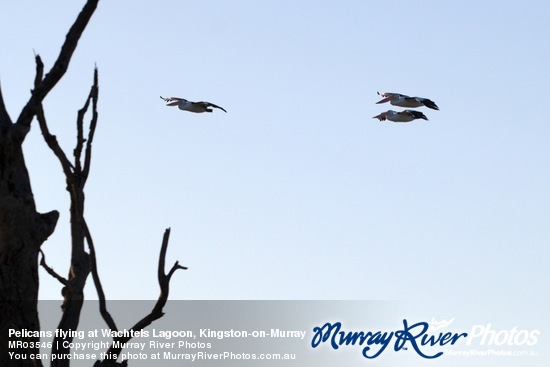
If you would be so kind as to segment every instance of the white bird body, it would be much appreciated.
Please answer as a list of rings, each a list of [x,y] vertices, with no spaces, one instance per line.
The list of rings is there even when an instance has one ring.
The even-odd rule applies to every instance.
[[[210,112],[214,111],[209,107],[212,107],[220,109],[227,113],[225,109],[212,103],[208,102],[201,101],[199,102],[195,102],[189,101],[185,99],[176,97],[171,97],[165,98],[161,96],[160,98],[166,102],[167,102],[166,106],[177,106],[181,110],[197,113]]]
[[[384,93],[376,92],[381,96],[385,98],[376,103],[379,104],[389,102],[391,105],[408,108],[412,108],[424,106],[435,110],[439,110],[439,107],[431,100],[426,98],[418,97],[409,97],[409,96],[397,93]]]
[[[429,120],[422,112],[410,110],[406,110],[398,112],[393,110],[389,110],[378,115],[372,118],[377,118],[381,121],[388,120],[394,122],[408,122],[412,121],[416,119],[420,119]]]

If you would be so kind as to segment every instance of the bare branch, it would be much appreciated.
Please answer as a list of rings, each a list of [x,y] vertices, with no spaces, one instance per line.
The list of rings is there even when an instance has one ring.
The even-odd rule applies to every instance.
[[[84,117],[88,109],[92,95],[93,91],[93,87],[89,94],[83,107],[78,111],[77,118],[77,139],[75,148],[73,152],[74,157],[75,161],[76,172],[80,173],[82,171],[81,162],[81,155],[84,144],[86,140],[84,139],[83,134]]]
[[[79,40],[98,4],[99,0],[88,0],[67,34],[66,38],[59,55],[52,68],[47,75],[43,79],[39,77],[38,72],[35,81],[40,78],[41,82],[35,87],[29,100],[21,112],[16,123],[25,126],[29,126],[36,112],[38,107],[46,96],[63,76],[67,70],[72,56],[77,46]]]
[[[151,312],[135,324],[130,330],[130,335],[132,334],[131,331],[139,331],[150,325],[150,324],[164,315],[163,309],[167,301],[169,293],[169,284],[172,274],[178,269],[188,269],[186,267],[179,265],[177,261],[166,276],[164,270],[165,258],[169,240],[170,230],[168,227],[164,234],[159,257],[158,276],[159,284],[161,291],[156,303]],[[118,356],[121,352],[123,348],[111,346],[107,352],[108,355],[114,355]],[[115,357],[112,359],[103,361],[97,366],[114,366]],[[127,336],[114,338],[114,339],[122,344],[127,342],[133,338],[130,336]]]
[[[66,286],[68,284],[68,280],[65,278],[56,273],[53,269],[46,264],[46,261],[44,252],[40,249],[40,254],[42,255],[41,259],[40,264],[50,275],[56,279],[61,283]]]
[[[92,118],[90,124],[87,142],[85,155],[84,162],[84,167],[82,173],[85,180],[88,177],[91,163],[92,145],[94,137],[97,124],[98,117],[97,106],[99,90],[98,83],[98,71],[97,66],[94,70],[94,83],[91,89],[89,98],[93,99],[92,100]]]
[[[42,61],[40,56],[37,54],[35,54],[36,70],[35,80],[34,84],[34,88],[38,88],[43,78],[43,73],[44,65]]]
[[[167,277],[168,281],[170,280],[172,276],[175,272],[175,271],[179,269],[186,270],[189,268],[184,266],[179,265],[179,263],[177,260],[171,269],[166,277]]]
[[[90,253],[90,264],[92,276],[95,285],[99,300],[99,305],[100,313],[108,326],[111,330],[118,331],[118,329],[112,317],[108,311],[106,305],[106,299],[99,276],[97,266],[95,249],[90,231],[84,218],[82,218],[82,221],[85,233],[86,240],[88,244]]]
[[[74,171],[74,167],[68,159],[57,141],[57,138],[49,132],[46,120],[43,109],[40,103],[36,112],[37,119],[42,133],[47,144],[54,153],[60,162],[64,172],[67,179],[69,179]]]
[[[93,115],[90,127],[90,136],[86,150],[86,171],[84,175],[88,176],[91,157],[91,142],[97,123],[98,78],[96,67],[94,75],[94,82],[83,108],[78,111],[77,124],[77,143],[73,152],[75,159],[74,166],[69,160],[57,141],[56,137],[50,134],[41,102],[37,107],[36,114],[45,141],[61,163],[71,197],[71,225],[72,243],[71,272],[62,293],[64,297],[63,310],[63,316],[57,328],[64,329],[77,327],[83,299],[83,290],[88,274],[91,273],[99,298],[99,311],[109,328],[118,331],[116,324],[107,309],[105,296],[99,276],[97,265],[97,258],[92,237],[84,217],[84,188],[87,177],[83,176],[81,161],[82,150],[86,141],[83,130],[84,117],[92,101]],[[58,342],[51,353],[66,353],[71,349],[64,346],[60,347]],[[37,76],[41,75],[42,65],[41,58],[37,56]],[[84,252],[84,242],[88,243],[90,254]],[[40,83],[38,76],[35,83]],[[59,339],[56,335],[55,342]],[[63,340],[72,339],[67,337]]]

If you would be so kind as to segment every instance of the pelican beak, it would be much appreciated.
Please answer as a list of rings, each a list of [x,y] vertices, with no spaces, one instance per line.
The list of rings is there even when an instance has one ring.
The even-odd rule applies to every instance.
[[[391,97],[387,97],[383,99],[376,103],[376,104],[380,104],[385,103],[391,100]]]

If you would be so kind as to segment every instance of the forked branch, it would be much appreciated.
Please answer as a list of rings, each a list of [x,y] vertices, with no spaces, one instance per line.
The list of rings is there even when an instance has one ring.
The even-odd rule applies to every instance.
[[[77,142],[74,151],[76,172],[81,173],[84,180],[88,177],[91,161],[91,150],[97,124],[98,117],[97,106],[99,86],[98,85],[98,72],[97,67],[94,70],[94,82],[84,106],[78,111],[77,120]],[[92,105],[92,117],[90,123],[88,137],[84,139],[84,119],[89,107],[91,101]],[[81,157],[85,142],[86,144],[86,149],[83,168],[82,169]]]
[[[37,119],[45,141],[61,163],[71,194],[71,200],[75,200],[79,197],[83,197],[83,192],[85,183],[89,170],[91,159],[91,145],[97,124],[98,115],[97,110],[98,88],[98,71],[95,67],[94,74],[94,82],[83,108],[78,111],[77,122],[77,141],[74,151],[75,163],[71,163],[60,146],[55,136],[50,133],[41,103],[38,107],[37,112]],[[83,228],[83,233],[90,251],[89,257],[90,265],[90,271],[98,294],[99,300],[100,312],[106,323],[112,330],[117,330],[116,324],[108,311],[106,307],[106,299],[100,279],[97,267],[95,248],[92,237],[85,220],[83,212],[79,211],[75,215],[79,218],[72,218],[80,223]],[[84,139],[83,128],[85,115],[89,107],[91,101],[92,103],[92,116],[88,138]],[[37,68],[37,76],[42,75],[43,65],[40,56],[35,56]],[[84,170],[85,168],[86,173],[82,173],[81,154],[86,141],[89,143],[86,147]],[[49,274],[60,280],[60,277],[43,261],[41,264]],[[69,282],[65,279],[64,286],[70,286]],[[35,83],[39,83],[40,79],[36,78]],[[81,206],[77,205],[74,207],[78,208]]]
[[[135,332],[142,330],[156,320],[160,318],[164,315],[163,309],[168,299],[169,293],[169,286],[171,278],[175,271],[179,269],[187,270],[188,268],[180,265],[177,260],[168,273],[165,273],[165,266],[166,254],[169,240],[170,230],[168,227],[164,234],[159,256],[158,273],[158,279],[160,290],[160,294],[155,305],[149,314],[144,317],[133,326],[131,328],[128,334],[132,335]],[[94,367],[110,367],[115,366],[116,360],[122,351],[122,347],[117,347],[111,346],[106,354],[114,358],[99,361],[94,364]],[[113,338],[116,341],[120,341],[119,345],[122,345],[133,338],[130,336]]]

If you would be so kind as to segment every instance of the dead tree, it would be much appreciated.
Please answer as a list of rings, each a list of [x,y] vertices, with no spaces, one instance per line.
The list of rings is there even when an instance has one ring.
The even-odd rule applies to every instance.
[[[56,137],[50,133],[42,104],[43,100],[65,73],[79,39],[95,10],[99,0],[88,0],[67,35],[58,57],[50,71],[44,77],[44,65],[39,55],[35,56],[36,72],[34,87],[30,98],[16,121],[12,121],[5,107],[0,88],[0,366],[43,366],[40,360],[13,360],[8,357],[8,341],[17,339],[8,335],[9,330],[23,331],[18,340],[31,341],[40,340],[32,333],[40,330],[37,308],[38,294],[38,257],[42,253],[41,263],[48,273],[61,282],[63,295],[62,316],[57,328],[63,330],[77,330],[84,298],[83,290],[90,273],[98,294],[101,315],[109,328],[117,331],[117,326],[108,311],[97,268],[94,243],[84,215],[84,189],[90,170],[93,139],[98,120],[98,72],[95,68],[93,85],[82,109],[78,111],[76,126],[77,136],[73,163],[58,144]],[[54,231],[59,215],[55,210],[45,214],[37,213],[30,182],[21,146],[29,130],[34,117],[36,117],[45,141],[60,162],[66,181],[71,203],[70,210],[71,232],[71,256],[68,274],[65,278],[48,266],[40,248],[42,244]],[[164,306],[168,298],[170,278],[177,269],[187,269],[176,262],[166,275],[165,270],[165,258],[170,230],[167,228],[162,241],[158,267],[158,276],[160,295],[152,311],[133,326],[132,330],[140,330],[162,316]],[[114,366],[121,350],[110,348],[109,355],[115,358],[96,362],[95,366]],[[91,106],[91,116],[88,135],[84,136],[84,118]],[[63,343],[54,343],[51,354],[67,354],[70,350],[55,347]],[[70,366],[70,359],[52,360],[51,366]],[[15,351],[23,354],[38,353],[37,348],[24,348]],[[69,337],[63,340],[73,341]]]

